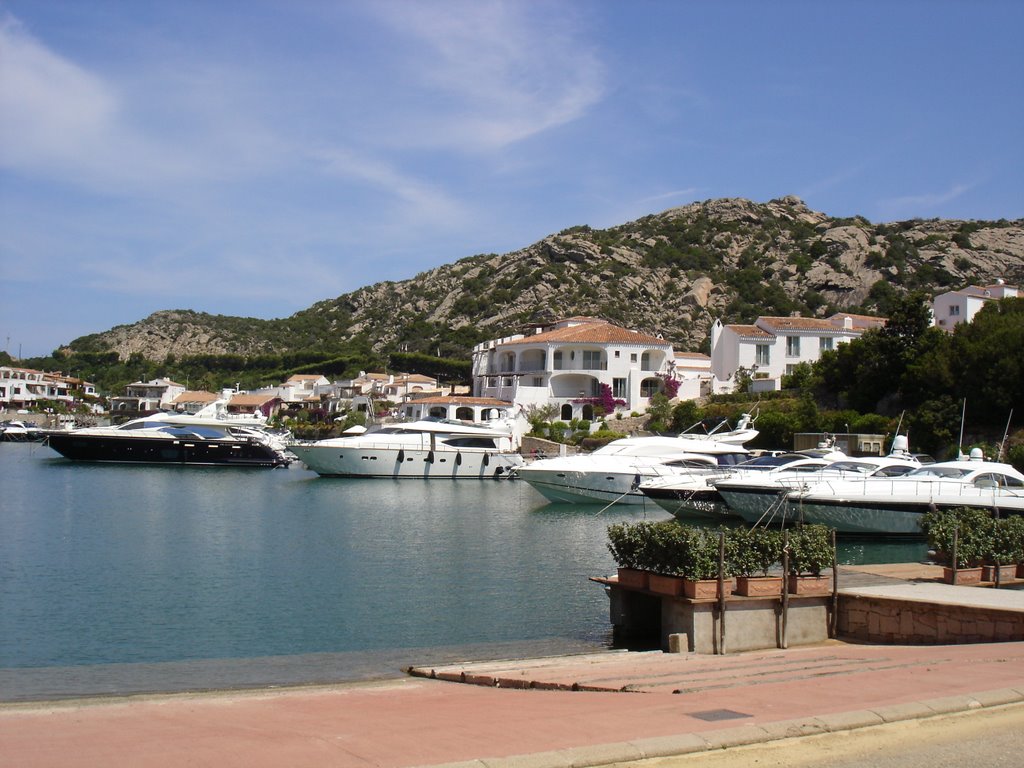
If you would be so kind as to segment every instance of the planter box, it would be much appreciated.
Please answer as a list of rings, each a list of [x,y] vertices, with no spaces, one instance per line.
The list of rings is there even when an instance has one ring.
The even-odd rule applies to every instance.
[[[648,577],[649,581],[648,589],[657,594],[669,596],[681,596],[683,593],[684,583],[684,579],[679,576],[650,573]]]
[[[772,597],[781,596],[783,580],[781,576],[756,577],[740,576],[736,579],[736,594],[751,597]]]
[[[998,568],[1000,582],[1004,583],[1016,578],[1018,565],[1016,564],[998,566],[990,565],[983,566],[983,571],[982,580],[988,582],[994,582],[996,579],[996,571]]]
[[[647,589],[649,584],[649,573],[646,571],[628,568],[618,568],[617,575],[618,584],[623,587],[634,589]]]
[[[981,566],[974,568],[961,568],[956,571],[957,576],[956,585],[973,585],[981,583],[983,574]],[[953,569],[949,567],[943,567],[943,581],[948,584],[953,584]]]
[[[686,598],[697,600],[705,600],[718,598],[718,580],[716,579],[694,581],[686,579],[683,584],[683,593]],[[725,587],[728,593],[730,580],[725,580]]]
[[[1020,579],[1024,579],[1024,563],[1017,563],[1016,578]]]
[[[787,586],[789,594],[808,596],[813,596],[830,595],[832,592],[833,580],[831,576],[800,576],[792,574],[788,576],[788,582]]]

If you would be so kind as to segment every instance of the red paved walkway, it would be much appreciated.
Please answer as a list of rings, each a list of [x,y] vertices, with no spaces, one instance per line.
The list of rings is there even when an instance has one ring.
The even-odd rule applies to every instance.
[[[755,741],[787,735],[862,725],[993,704],[1024,701],[1024,643],[928,647],[863,646],[831,643],[824,646],[719,657],[641,654],[528,661],[490,667],[526,679],[556,682],[602,681],[608,687],[639,686],[637,693],[507,689],[415,678],[383,684],[239,694],[183,695],[124,700],[0,707],[0,764],[30,768],[34,766],[245,766],[415,766],[543,753],[545,765],[592,765],[719,744]],[[486,765],[522,763],[498,760]]]

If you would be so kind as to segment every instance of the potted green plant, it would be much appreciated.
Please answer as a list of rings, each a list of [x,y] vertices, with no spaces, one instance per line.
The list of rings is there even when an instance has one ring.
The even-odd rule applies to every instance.
[[[832,566],[835,554],[832,539],[832,530],[825,525],[801,525],[788,532],[789,555],[788,562],[788,590],[791,594],[808,595],[820,595],[829,593],[831,589],[830,578],[822,575],[822,571]]]
[[[686,546],[682,553],[680,572],[684,578],[683,589],[684,596],[691,599],[714,599],[718,593],[720,532],[699,528],[686,528],[685,541]],[[731,588],[731,582],[725,586],[727,595]],[[728,577],[728,568],[724,576]]]
[[[998,569],[998,582],[1004,583],[1017,577],[1018,564],[1024,561],[1024,517],[1013,515],[1009,517],[994,519],[992,523],[992,533],[988,551],[985,557],[986,563],[983,567],[983,581],[996,581],[996,573]]]
[[[743,596],[777,596],[781,594],[782,577],[769,575],[770,569],[780,562],[782,553],[782,536],[780,532],[763,527],[753,527],[748,529],[735,529],[728,532],[726,539],[726,559],[730,569],[736,576],[736,593]]]
[[[926,534],[929,546],[933,549],[937,560],[944,565],[944,581],[953,584],[976,584],[982,581],[982,563],[986,553],[990,550],[993,527],[993,519],[987,510],[967,507],[945,509],[932,509],[922,517],[922,528]]]
[[[649,555],[650,559],[649,589],[659,594],[678,596],[683,594],[683,583],[684,561],[689,557],[688,550],[690,543],[690,529],[673,520],[653,523],[649,529],[650,537]]]
[[[617,580],[621,586],[634,589],[648,589],[649,577],[647,567],[650,562],[649,554],[651,537],[648,530],[653,523],[641,522],[636,524],[618,523],[607,526],[608,542],[607,546],[618,567]]]

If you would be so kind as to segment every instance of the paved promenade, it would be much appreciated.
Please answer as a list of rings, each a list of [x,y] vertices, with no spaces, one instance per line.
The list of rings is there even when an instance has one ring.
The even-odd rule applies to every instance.
[[[412,677],[381,683],[262,692],[84,700],[55,704],[11,704],[0,708],[0,754],[3,764],[22,767],[131,765],[140,768],[184,765],[258,768],[262,766],[421,766],[460,763],[476,766],[575,766],[598,765],[863,726],[1024,701],[1024,643],[923,647],[883,647],[831,642],[822,646],[720,657],[616,652],[530,661],[466,665],[469,675],[491,674],[594,690],[555,690],[491,687]]]
[[[718,656],[610,651],[539,658],[437,665],[406,662],[418,676],[336,685],[235,692],[146,695],[0,705],[0,764],[27,768],[57,766],[161,768],[166,766],[267,767],[380,766],[390,768],[439,765],[481,768],[597,766],[693,752],[1024,702],[1024,642],[936,646],[885,646],[831,641],[818,646]],[[928,566],[908,566],[899,575],[883,565],[844,575],[846,590],[947,604],[991,604],[1007,610],[1024,610],[1024,591],[939,586]]]

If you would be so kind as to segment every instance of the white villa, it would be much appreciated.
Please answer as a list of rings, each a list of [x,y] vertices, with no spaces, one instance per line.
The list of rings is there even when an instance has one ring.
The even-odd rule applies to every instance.
[[[865,330],[882,327],[887,322],[885,318],[843,313],[837,313],[828,318],[820,319],[796,317],[760,317],[751,325],[726,325],[717,319],[711,329],[711,368],[714,379],[713,385],[715,393],[732,391],[735,384],[734,377],[741,368],[751,373],[753,391],[768,391],[781,389],[781,376],[791,374],[798,364],[817,362],[822,352],[861,336]]]
[[[532,334],[518,334],[482,343],[473,348],[473,392],[475,396],[511,402],[524,407],[556,404],[562,420],[593,417],[593,404],[585,399],[600,396],[602,383],[608,385],[614,398],[623,400],[627,411],[645,411],[653,395],[663,389],[664,383],[660,376],[675,375],[676,357],[671,344],[661,338],[616,326],[606,321],[588,317],[573,317],[534,329]]]
[[[186,387],[167,378],[161,378],[145,382],[139,381],[127,385],[124,396],[110,398],[110,405],[111,411],[137,411],[142,412],[172,409],[172,402],[180,395],[186,391]]]
[[[96,396],[96,390],[93,384],[71,376],[5,365],[0,367],[0,407],[18,409],[30,407],[38,401],[60,401],[69,405],[75,404],[85,396]]]
[[[957,324],[970,321],[987,303],[1007,298],[1018,297],[1018,287],[1008,286],[1000,278],[995,284],[981,287],[972,285],[962,289],[945,293],[935,297],[932,306],[933,324],[951,333]]]

